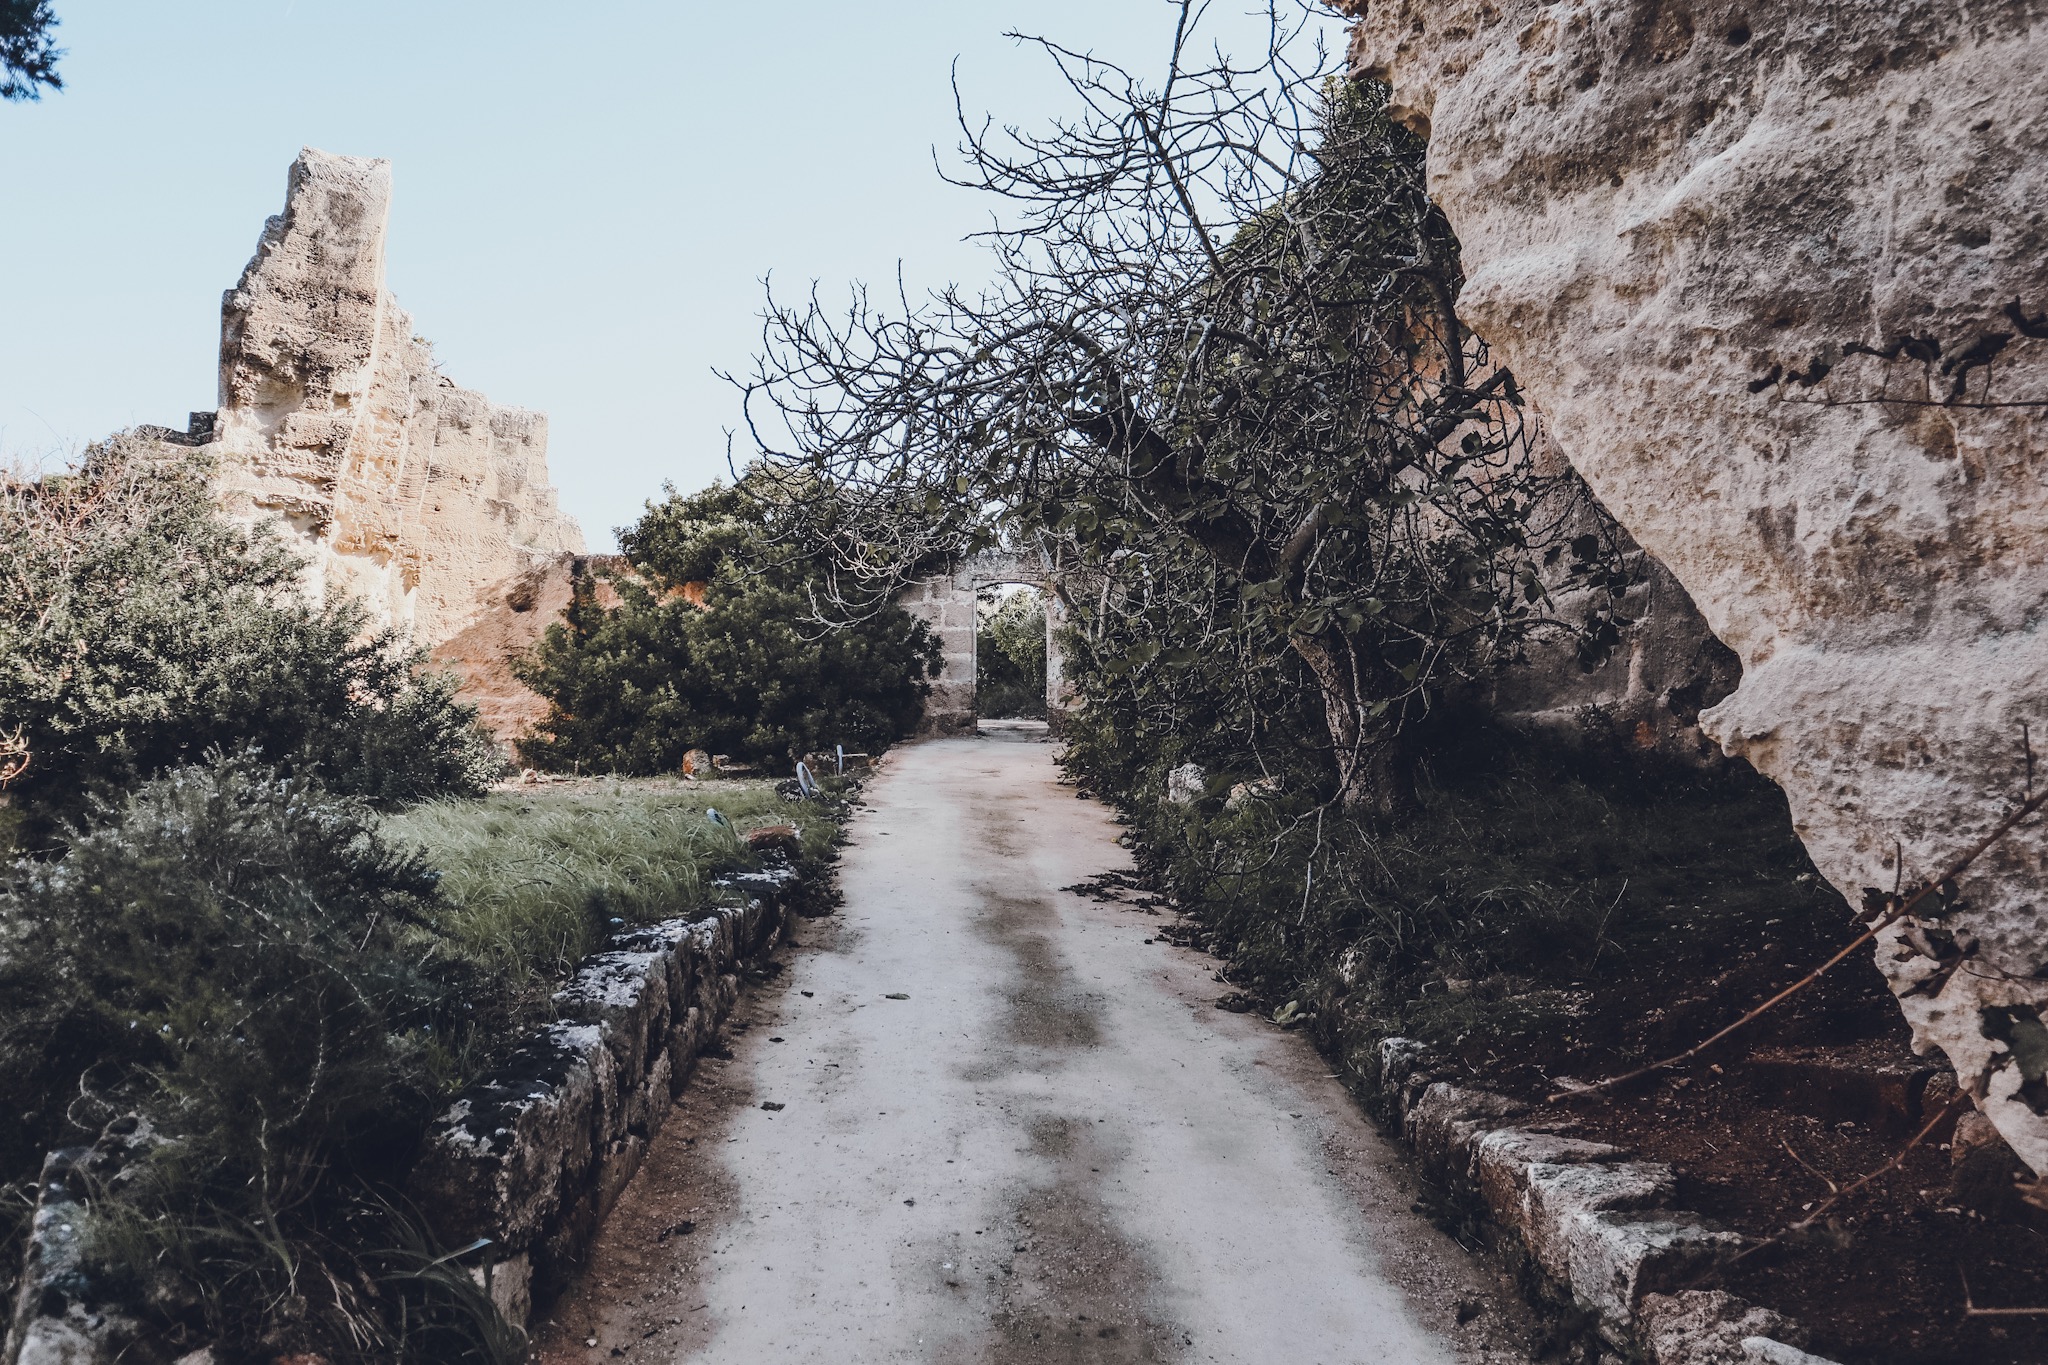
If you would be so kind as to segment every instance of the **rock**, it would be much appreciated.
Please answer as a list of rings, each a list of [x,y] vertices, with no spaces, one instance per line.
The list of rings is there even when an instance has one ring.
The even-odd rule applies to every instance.
[[[713,755],[711,761],[711,768],[717,775],[733,777],[752,776],[758,772],[756,765],[740,762],[727,755]]]
[[[2021,725],[2048,716],[2048,447],[2039,400],[2048,390],[2048,230],[2032,169],[2048,154],[2048,32],[2034,6],[1960,7],[1938,0],[1859,5],[1807,0],[1729,10],[1646,0],[1343,0],[1355,15],[1354,66],[1390,81],[1397,116],[1429,139],[1430,189],[1463,244],[1462,315],[1508,365],[1565,455],[1608,510],[1682,585],[1744,669],[1738,689],[1699,717],[1706,733],[1780,783],[1818,869],[1851,899],[1894,880],[1929,876],[1992,828],[2022,780]],[[2036,822],[1985,855],[1962,881],[1963,906],[1945,925],[1978,947],[1978,969],[1950,972],[1890,933],[1877,954],[1923,1049],[1938,1046],[2026,1164],[2048,1171],[2048,1082],[2035,1037],[2048,996],[2048,902],[2039,893],[2048,822]]]
[[[1743,1339],[1741,1347],[1748,1361],[1761,1365],[1836,1365],[1835,1362],[1763,1336],[1753,1336]]]
[[[423,646],[439,645],[471,624],[486,606],[488,587],[583,546],[581,531],[558,507],[546,465],[547,421],[544,414],[499,406],[439,374],[432,351],[385,287],[386,232],[392,189],[389,162],[306,149],[291,168],[285,211],[266,223],[255,256],[223,301],[219,410],[198,416],[187,433],[154,432],[176,445],[202,445],[218,459],[221,497],[230,512],[250,520],[277,519],[282,532],[309,560],[309,590],[346,589],[370,607],[372,625],[397,627]]]
[[[705,779],[715,776],[716,770],[713,758],[706,750],[693,748],[684,754],[681,764],[682,775],[687,778]]]
[[[1805,1340],[1794,1324],[1773,1311],[1758,1307],[1723,1291],[1686,1290],[1674,1294],[1645,1294],[1639,1307],[1637,1334],[1650,1365],[1751,1365],[1755,1358],[1745,1350],[1744,1339]]]
[[[590,589],[601,606],[615,607],[620,599],[606,575],[630,573],[630,564],[622,557],[559,553],[484,588],[478,612],[466,627],[431,648],[430,663],[457,676],[461,699],[478,707],[480,723],[505,747],[544,721],[550,705],[513,675],[509,659],[526,653],[566,609],[579,585]],[[536,773],[532,781],[547,780]]]
[[[1439,1178],[1461,1175],[1468,1169],[1471,1143],[1478,1135],[1500,1127],[1502,1120],[1524,1111],[1527,1106],[1494,1093],[1463,1088],[1444,1082],[1431,1083],[1406,1114],[1405,1129],[1425,1172]]]
[[[85,1275],[83,1247],[90,1210],[85,1199],[90,1181],[84,1172],[94,1149],[74,1148],[51,1153],[43,1166],[17,1294],[0,1357],[11,1365],[85,1365],[118,1359],[139,1333],[138,1323],[121,1312],[110,1311],[102,1288]]]
[[[1524,1187],[1522,1223],[1532,1255],[1543,1268],[1560,1282],[1573,1283],[1571,1266],[1575,1248],[1583,1239],[1581,1228],[1590,1215],[1661,1208],[1669,1204],[1676,1192],[1676,1176],[1670,1165],[1648,1162],[1620,1162],[1606,1165],[1536,1163],[1529,1166],[1523,1176]]]
[[[746,832],[745,840],[750,849],[759,852],[773,852],[795,857],[799,850],[799,832],[794,825],[782,824],[751,829]]]
[[[1278,778],[1269,777],[1236,783],[1230,788],[1225,804],[1225,810],[1234,812],[1255,801],[1272,799],[1281,793],[1282,785]]]
[[[1605,1144],[1510,1128],[1484,1132],[1470,1144],[1470,1171],[1481,1196],[1495,1220],[1526,1235],[1529,1218],[1529,1173],[1538,1166],[1615,1161],[1626,1155],[1622,1149]]]
[[[1190,762],[1175,767],[1168,774],[1165,799],[1170,804],[1185,806],[1193,804],[1202,796],[1205,785],[1205,775],[1200,765]]]

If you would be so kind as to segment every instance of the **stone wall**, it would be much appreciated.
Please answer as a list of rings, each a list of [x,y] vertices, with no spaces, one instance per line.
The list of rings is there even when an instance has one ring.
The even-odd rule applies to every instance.
[[[741,968],[779,943],[798,892],[798,872],[784,869],[739,875],[722,882],[748,896],[746,902],[697,921],[671,921],[619,935],[608,950],[585,961],[554,999],[557,1017],[499,1070],[462,1093],[429,1133],[408,1191],[442,1243],[453,1248],[488,1239],[479,1274],[507,1321],[523,1326],[576,1273],[601,1225],[639,1166],[701,1053],[738,997]]]
[[[204,444],[220,459],[222,496],[230,511],[248,519],[278,518],[308,556],[311,589],[344,588],[368,603],[376,623],[408,630],[419,644],[437,645],[471,624],[485,601],[485,589],[561,552],[582,551],[581,530],[558,507],[546,464],[547,418],[539,413],[501,406],[439,374],[431,347],[385,287],[385,245],[392,186],[388,161],[334,155],[307,148],[291,168],[286,208],[266,224],[255,256],[223,302],[219,411],[196,416],[180,444]]]
[[[1557,0],[1339,0],[1355,16],[1354,67],[1391,83],[1397,115],[1430,141],[1430,186],[1464,246],[1463,315],[1511,366],[1566,455],[1610,511],[1686,590],[1743,666],[1741,686],[1702,716],[1707,733],[1780,783],[1818,868],[1848,896],[1933,874],[2010,811],[2026,776],[2021,734],[2048,719],[2048,199],[2048,0]],[[1940,1047],[2006,1139],[2035,1170],[2048,1170],[2048,906],[2042,901],[2048,842],[2038,821],[1986,854],[1962,882],[1963,907],[1943,924],[1890,930],[1877,951],[1922,1047]]]

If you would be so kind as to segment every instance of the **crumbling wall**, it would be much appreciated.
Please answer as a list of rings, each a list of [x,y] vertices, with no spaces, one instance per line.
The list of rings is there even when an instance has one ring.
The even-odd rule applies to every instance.
[[[1740,687],[1702,717],[1707,733],[1781,783],[1815,863],[1847,896],[1934,873],[2008,813],[2026,778],[2022,733],[2048,721],[2048,430],[2048,4],[2040,0],[1558,0],[1340,0],[1355,15],[1354,68],[1389,81],[1398,116],[1430,141],[1430,187],[1460,238],[1468,277],[1460,312],[1507,361],[1572,464],[1626,529],[1674,575],[1743,664]],[[1890,930],[1877,953],[1922,1046],[1941,1048],[2000,1131],[2036,1170],[2048,1170],[2048,1033],[2039,1020],[2048,1003],[2048,842],[2038,820],[1984,855],[1961,883],[1964,905],[1919,946]]]
[[[223,302],[219,412],[199,415],[185,443],[207,443],[221,461],[222,496],[231,511],[248,519],[279,518],[310,558],[311,588],[341,587],[367,602],[377,623],[409,630],[417,642],[432,646],[464,630],[484,606],[487,588],[558,554],[583,550],[581,531],[558,507],[546,465],[547,419],[540,413],[499,406],[439,374],[431,349],[385,287],[385,246],[392,176],[385,160],[337,156],[307,148],[292,167],[285,211],[267,222],[254,258]]]

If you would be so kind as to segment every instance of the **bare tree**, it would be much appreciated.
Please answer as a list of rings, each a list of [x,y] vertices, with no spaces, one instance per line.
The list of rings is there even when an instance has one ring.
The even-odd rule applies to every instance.
[[[883,594],[933,556],[1005,538],[1034,540],[1064,566],[1105,585],[1080,611],[1111,611],[1166,544],[1196,547],[1247,615],[1270,625],[1317,681],[1343,804],[1391,815],[1411,801],[1403,735],[1448,680],[1506,655],[1543,614],[1528,525],[1540,493],[1513,379],[1457,320],[1458,246],[1426,192],[1422,146],[1386,115],[1383,89],[1345,81],[1324,42],[1319,8],[1276,1],[1267,7],[1263,51],[1247,64],[1204,42],[1210,5],[1182,0],[1161,72],[1154,78],[1043,38],[1031,38],[1060,69],[1079,112],[1039,133],[962,118],[964,169],[953,178],[1004,200],[1011,216],[984,236],[995,258],[995,284],[878,306],[863,292],[842,312],[770,299],[763,354],[746,388],[750,427],[769,463],[830,498],[829,546],[842,571],[847,609]]]

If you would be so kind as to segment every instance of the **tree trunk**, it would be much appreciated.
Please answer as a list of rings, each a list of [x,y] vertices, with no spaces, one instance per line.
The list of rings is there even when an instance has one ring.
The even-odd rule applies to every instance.
[[[1290,635],[1289,644],[1313,672],[1322,696],[1327,727],[1338,772],[1340,801],[1347,811],[1363,813],[1380,822],[1392,821],[1412,812],[1418,803],[1406,747],[1398,730],[1373,733],[1363,716],[1362,691],[1355,676],[1352,652],[1329,636]]]

